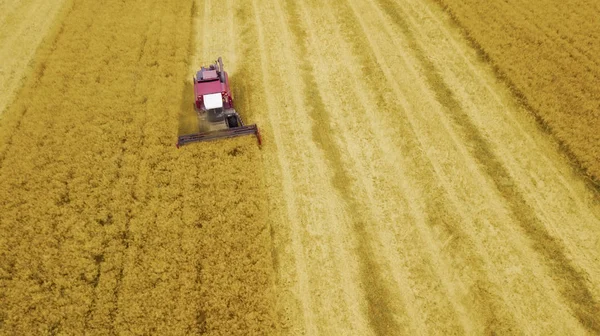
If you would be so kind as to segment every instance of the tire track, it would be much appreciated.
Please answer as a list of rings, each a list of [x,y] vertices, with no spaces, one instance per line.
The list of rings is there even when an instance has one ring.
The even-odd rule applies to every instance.
[[[367,223],[373,221],[357,211],[361,207],[354,197],[348,181],[353,181],[346,169],[340,151],[333,137],[335,131],[331,126],[330,116],[321,96],[314,74],[314,69],[305,56],[300,63],[302,79],[305,85],[304,96],[304,103],[313,122],[312,131],[313,140],[324,153],[334,174],[331,183],[343,199],[345,210],[349,212],[352,224],[358,239],[357,252],[361,261],[359,263],[360,267],[361,281],[367,289],[364,294],[368,305],[368,318],[376,334],[385,336],[400,328],[394,317],[389,289],[385,285],[385,281],[381,276],[382,271],[380,266],[373,257],[375,251],[368,239]],[[305,16],[293,1],[286,1],[285,10],[288,15],[289,25],[300,55],[309,55],[307,44],[308,36],[299,18]]]

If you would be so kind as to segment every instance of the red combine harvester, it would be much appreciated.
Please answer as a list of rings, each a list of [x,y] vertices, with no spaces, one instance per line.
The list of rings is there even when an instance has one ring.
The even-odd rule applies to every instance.
[[[195,102],[194,107],[198,114],[200,129],[200,133],[179,136],[178,139],[177,147],[194,142],[208,141],[217,139],[234,137],[254,134],[257,138],[259,145],[261,145],[261,138],[259,130],[255,124],[251,125],[244,125],[241,118],[234,108],[232,92],[231,92],[228,74],[224,69],[221,57],[220,56],[216,62],[208,67],[203,66],[193,79],[194,83]]]

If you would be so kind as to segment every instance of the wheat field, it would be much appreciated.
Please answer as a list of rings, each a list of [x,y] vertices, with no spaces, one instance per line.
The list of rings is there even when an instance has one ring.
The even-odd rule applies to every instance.
[[[469,36],[453,3],[428,0],[284,0],[106,1],[66,0],[49,5],[38,1],[0,0],[0,55],[9,61],[0,65],[0,236],[0,335],[464,335],[495,334],[594,335],[600,331],[600,197],[566,156],[560,138],[552,138],[532,115],[533,103],[526,104],[510,85],[519,78],[498,78],[500,63],[477,48],[475,29]],[[255,123],[262,129],[263,147],[251,136],[175,148],[178,134],[196,129],[190,80],[197,68],[221,56],[230,75],[237,109],[247,123]]]

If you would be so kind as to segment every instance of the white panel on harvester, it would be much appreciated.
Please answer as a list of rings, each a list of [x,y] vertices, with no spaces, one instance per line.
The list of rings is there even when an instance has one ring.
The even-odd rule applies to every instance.
[[[222,97],[221,93],[215,93],[213,94],[207,94],[203,96],[203,101],[206,108],[207,109],[223,108],[223,104]]]

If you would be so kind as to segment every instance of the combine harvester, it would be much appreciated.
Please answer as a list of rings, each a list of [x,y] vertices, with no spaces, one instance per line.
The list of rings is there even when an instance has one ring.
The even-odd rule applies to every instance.
[[[233,99],[230,87],[228,73],[224,70],[221,56],[218,60],[207,68],[203,66],[193,79],[194,84],[195,102],[194,107],[198,114],[200,132],[195,134],[182,135],[178,137],[177,148],[183,145],[195,142],[208,141],[225,138],[229,138],[253,134],[257,137],[259,147],[262,142],[259,130],[255,124],[249,125],[244,125],[241,118],[234,108]]]

